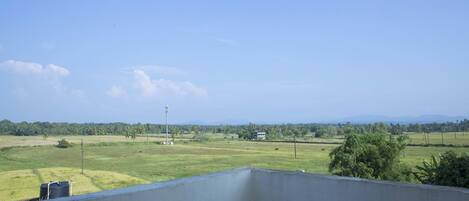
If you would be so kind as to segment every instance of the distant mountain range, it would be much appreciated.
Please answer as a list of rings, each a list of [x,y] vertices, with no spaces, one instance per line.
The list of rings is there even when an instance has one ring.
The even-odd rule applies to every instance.
[[[394,117],[379,115],[363,115],[359,116],[354,116],[340,119],[330,122],[333,123],[342,123],[346,122],[355,123],[371,123],[375,122],[394,123],[399,123],[403,124],[410,123],[430,123],[437,122],[435,123],[449,122],[453,122],[467,118],[467,116],[456,116],[436,115],[432,115],[410,116],[398,116]]]
[[[243,125],[248,124],[251,122],[248,120],[243,120],[233,119],[230,119],[226,120],[210,122],[200,121],[194,121],[184,122],[181,124],[196,125]]]
[[[436,115],[431,115],[409,116],[396,116],[374,115],[361,115],[357,116],[353,116],[331,120],[316,121],[304,122],[283,122],[286,123],[346,123],[348,122],[358,124],[373,123],[377,122],[390,123],[398,123],[402,124],[417,123],[433,123],[454,122],[465,119],[469,119],[469,116],[458,116]],[[278,122],[261,122],[245,120],[234,119],[212,122],[197,121],[185,122],[181,124],[206,125],[243,125],[248,124],[251,122],[259,124],[275,124]]]

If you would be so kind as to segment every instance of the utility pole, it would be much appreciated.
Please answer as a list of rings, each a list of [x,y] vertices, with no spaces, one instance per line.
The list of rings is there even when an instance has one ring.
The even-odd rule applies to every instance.
[[[442,146],[444,143],[444,139],[443,132],[441,132],[441,142]]]
[[[296,135],[294,135],[294,156],[295,160],[297,157],[296,144]]]
[[[169,108],[167,104],[165,107],[165,114],[166,130],[166,142],[164,143],[169,144],[168,139],[168,133],[169,135],[168,130],[168,116],[167,118],[168,114],[168,110]]]
[[[83,139],[81,139],[81,174],[84,174],[84,169],[83,171],[84,167],[84,150]]]

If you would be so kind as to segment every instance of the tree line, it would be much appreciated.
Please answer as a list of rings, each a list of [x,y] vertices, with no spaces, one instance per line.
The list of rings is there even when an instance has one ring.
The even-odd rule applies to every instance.
[[[258,124],[236,125],[170,125],[169,132],[173,134],[222,133],[229,134],[238,134],[240,138],[247,139],[254,139],[256,131],[265,131],[267,134],[267,139],[281,139],[285,137],[302,137],[312,132],[317,137],[340,135],[376,133],[400,135],[406,132],[421,132],[425,133],[436,132],[469,132],[469,120],[465,119],[460,121],[441,123],[407,124],[391,124],[381,123],[359,124],[346,123],[330,124],[309,123],[301,124]],[[69,123],[47,122],[14,122],[7,120],[2,120],[0,123],[0,134],[7,135],[27,136],[42,135],[123,135],[129,136],[133,134],[154,134],[165,133],[165,125],[161,124],[146,124],[138,123],[134,124],[124,123]]]

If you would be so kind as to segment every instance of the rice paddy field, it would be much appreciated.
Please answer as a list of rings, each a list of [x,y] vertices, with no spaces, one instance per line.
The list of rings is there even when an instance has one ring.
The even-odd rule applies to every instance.
[[[159,143],[165,138],[161,136],[139,137],[134,141],[122,136],[61,136],[45,138],[39,137],[28,137],[0,136],[0,167],[0,200],[17,200],[38,197],[40,183],[49,181],[62,180],[71,180],[73,184],[73,194],[80,194],[146,183],[156,182],[246,166],[272,169],[293,170],[304,170],[311,173],[328,174],[329,153],[337,144],[307,144],[297,143],[297,158],[294,159],[293,143],[240,141],[216,136],[208,142],[195,142],[182,139],[178,139],[174,145],[163,145]],[[469,153],[469,148],[461,147],[411,146],[406,148],[402,156],[402,161],[411,166],[419,165],[425,159],[448,150]],[[57,140],[64,138],[74,143],[73,147],[64,149],[55,147]],[[469,136],[460,134],[451,142],[448,134],[448,142],[469,144]],[[79,143],[83,137],[84,143],[84,174],[81,174],[81,151]],[[411,139],[414,143],[419,140],[423,142],[421,134],[411,134]],[[431,134],[431,142],[438,143],[439,134]]]

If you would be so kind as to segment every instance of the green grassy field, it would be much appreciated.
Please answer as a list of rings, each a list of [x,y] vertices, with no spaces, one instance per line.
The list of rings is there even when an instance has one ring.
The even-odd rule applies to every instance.
[[[120,142],[134,142],[129,138],[125,138],[125,136],[99,135],[101,136],[87,136],[71,135],[65,136],[55,135],[49,136],[45,139],[41,136],[20,136],[4,135],[0,135],[0,148],[6,147],[23,146],[29,146],[52,145],[56,145],[58,140],[65,139],[70,142],[78,144],[83,139],[84,143],[88,144],[97,143]],[[148,136],[144,134],[145,135],[138,136],[135,140],[135,142],[161,142],[165,140],[165,134],[149,134]],[[214,140],[220,140],[226,138],[232,139],[231,137],[237,138],[237,135],[229,134],[209,133],[210,138]],[[194,136],[191,134],[184,134],[186,135],[176,137],[176,140],[185,140],[190,139]]]
[[[428,133],[429,140],[429,144],[434,145],[442,145],[440,144],[449,145],[469,145],[469,133],[457,132],[444,132],[442,140],[442,133]],[[340,143],[344,141],[344,136],[339,136],[319,138],[315,138],[313,134],[310,133],[304,137],[300,138],[296,138],[297,141],[302,141],[320,143],[324,142],[325,143]],[[409,138],[408,144],[423,145],[428,143],[424,139],[424,133],[414,133],[408,132],[410,133],[405,133]],[[292,141],[294,138],[286,138],[282,140],[288,140]]]
[[[85,174],[81,176],[80,146],[76,145],[70,148],[62,149],[49,145],[43,146],[5,147],[0,150],[0,200],[14,200],[34,197],[38,197],[39,184],[44,181],[57,180],[72,180],[74,184],[73,188],[75,194],[85,193],[120,187],[149,182],[161,181],[245,166],[250,166],[263,168],[289,170],[303,170],[314,173],[328,174],[327,169],[329,161],[328,153],[337,145],[313,144],[297,144],[297,160],[293,156],[293,145],[289,143],[252,142],[220,139],[207,142],[198,142],[178,141],[174,146],[156,144],[159,138],[151,138],[148,144],[145,137],[138,138],[135,143],[121,136],[104,136],[100,138],[92,136],[85,139]],[[469,148],[429,147],[408,147],[403,155],[402,160],[413,167],[433,155],[449,150],[469,153]],[[31,137],[35,139],[26,139],[27,142],[39,141],[43,138]],[[109,139],[117,139],[109,143],[98,143]],[[125,140],[116,140],[121,137]],[[20,141],[25,139],[20,137]]]
[[[120,142],[132,142],[132,140],[123,136],[113,136],[109,135],[93,136],[50,136],[45,139],[41,136],[22,136],[0,135],[0,148],[4,147],[25,146],[51,145],[56,145],[58,140],[62,139],[66,139],[68,141],[76,144],[80,143],[83,138],[85,144],[97,143]],[[147,142],[147,140],[151,142],[159,141],[163,141],[164,137],[161,135],[150,135],[148,136],[140,136],[135,139],[135,142]]]
[[[429,144],[441,144],[462,145],[469,145],[469,133],[455,132],[450,132],[446,133],[430,133],[428,134],[429,138]],[[406,133],[409,135],[410,139],[409,138],[409,143],[414,144],[426,144],[424,138],[424,134],[422,133]]]

